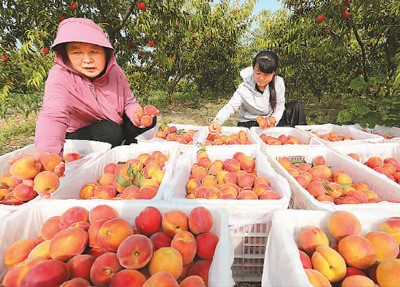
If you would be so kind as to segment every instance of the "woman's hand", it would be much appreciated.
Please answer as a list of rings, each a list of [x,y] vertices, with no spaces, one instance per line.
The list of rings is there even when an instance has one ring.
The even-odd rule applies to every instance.
[[[218,121],[213,121],[208,128],[210,133],[214,133],[218,134],[221,133],[221,129],[222,129]]]

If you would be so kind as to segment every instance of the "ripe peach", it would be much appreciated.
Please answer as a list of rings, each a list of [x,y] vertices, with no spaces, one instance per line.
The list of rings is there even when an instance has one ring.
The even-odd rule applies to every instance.
[[[152,124],[153,120],[151,116],[145,115],[140,119],[140,126],[147,127],[148,127]]]
[[[152,242],[147,236],[140,234],[133,234],[122,241],[118,248],[116,253],[119,261],[122,266],[129,269],[139,269],[147,265],[151,259],[153,255],[153,247]]]
[[[400,217],[390,217],[382,222],[379,227],[379,230],[387,233],[391,235],[396,241],[400,246]]]
[[[55,234],[56,234],[61,230],[59,226],[60,218],[62,217],[58,216],[53,216],[49,218],[42,224],[41,229],[41,236],[46,240],[53,238]]]
[[[166,271],[172,274],[175,279],[179,278],[182,272],[183,266],[183,261],[181,253],[173,247],[164,247],[155,251],[150,261],[149,266],[149,271],[151,275],[153,275],[161,271]]]
[[[238,186],[242,188],[247,187],[252,187],[254,183],[254,181],[256,177],[254,174],[248,173],[243,173],[238,176],[237,181]]]
[[[192,178],[187,182],[186,187],[187,194],[193,194],[196,188],[198,188],[201,184],[200,180],[199,180],[195,178]]]
[[[179,286],[182,287],[206,287],[204,280],[199,276],[195,275],[191,275],[182,280]]]
[[[346,173],[342,171],[339,171],[335,173],[334,172],[333,177],[335,182],[343,186],[350,185],[352,184],[352,178]]]
[[[339,252],[345,260],[347,265],[354,267],[358,269],[362,270],[366,269],[370,267],[376,262],[377,256],[372,243],[367,239],[358,235],[348,235],[340,240],[338,246]]]
[[[328,202],[334,203],[336,199],[332,196],[327,194],[324,194],[317,196],[316,199],[321,202],[325,201]]]
[[[37,257],[28,259],[16,264],[9,268],[4,277],[2,283],[3,286],[21,286],[20,283],[23,277],[28,270],[35,265],[36,265],[41,262],[45,261],[48,259],[41,257]]]
[[[240,200],[258,200],[258,196],[251,190],[246,190],[244,189],[239,193],[237,198]]]
[[[197,166],[197,165],[193,167],[192,166],[191,172],[191,176],[196,179],[201,180],[208,174],[207,170],[203,167],[201,166]]]
[[[70,208],[69,208],[61,214],[59,221],[59,225],[60,229],[65,229],[69,227],[72,224],[76,222],[83,221],[88,221],[89,217],[89,211],[83,207],[78,206],[74,206]]]
[[[139,195],[139,187],[134,185],[132,185],[125,188],[122,193],[122,197],[125,199],[138,199]]]
[[[330,282],[336,282],[341,280],[345,277],[346,273],[346,265],[345,261],[341,255],[337,251],[332,248],[328,246],[317,246],[314,253],[313,253],[311,258],[313,269],[317,270],[327,277]]]
[[[118,249],[118,247],[124,239],[132,235],[133,233],[133,229],[129,222],[126,219],[117,217],[117,218],[110,219],[104,222],[98,231],[97,238],[97,242],[100,248],[105,252],[109,251],[114,252]]]
[[[85,184],[84,185],[80,190],[80,193],[79,198],[84,199],[88,199],[94,197],[94,190],[101,185],[97,182],[89,182]]]
[[[62,162],[62,158],[58,155],[54,153],[47,152],[39,155],[38,160],[40,162],[42,171],[45,170],[53,172],[55,172],[55,170],[56,166],[60,164]]]
[[[301,171],[297,168],[295,167],[291,167],[287,169],[288,173],[292,176],[295,177],[299,175],[299,171]]]
[[[193,234],[197,234],[209,232],[213,225],[213,217],[210,211],[206,207],[200,206],[192,209],[189,214],[188,219],[188,225],[190,230]]]
[[[255,163],[255,158],[246,155],[239,159],[240,167],[241,169],[246,171],[250,173],[254,171],[256,162]]]
[[[159,166],[156,162],[151,162],[151,163],[146,165],[143,169],[142,173],[145,178],[152,178],[153,174],[157,171],[161,170]]]
[[[110,287],[142,287],[146,280],[146,278],[140,271],[131,269],[125,269],[120,271],[112,278],[111,282]]]
[[[383,261],[377,266],[376,272],[376,276],[379,286],[384,287],[391,287],[398,286],[399,282],[399,277],[400,263],[400,259],[387,259]]]
[[[373,280],[372,280],[366,276],[362,275],[354,275],[344,278],[344,279],[341,285],[341,287],[352,287],[357,286],[374,287],[376,286]]]
[[[112,219],[117,217],[117,211],[112,207],[108,205],[102,204],[94,207],[89,211],[88,216],[89,222],[92,224],[98,220],[99,219]]]
[[[162,247],[170,247],[171,245],[172,238],[164,232],[160,231],[155,233],[150,236],[150,240],[151,240],[153,244],[154,250],[155,251]]]
[[[105,186],[112,186],[114,181],[116,177],[116,174],[112,173],[105,173],[101,175],[97,181],[100,185]]]
[[[300,230],[297,236],[300,248],[303,250],[308,254],[312,254],[315,250],[317,246],[329,246],[329,240],[325,232],[320,228],[316,226],[305,226],[300,229]]]
[[[255,194],[259,197],[260,197],[260,195],[267,191],[271,189],[269,185],[265,183],[260,183],[256,185],[254,185],[253,189],[252,189]]]
[[[50,242],[50,240],[44,240],[34,247],[30,252],[27,258],[42,257],[47,259],[51,259],[49,252]]]
[[[312,268],[312,264],[310,256],[308,254],[301,250],[297,250],[299,251],[300,262],[301,261],[303,268]]]
[[[119,166],[115,163],[111,162],[111,163],[106,164],[103,169],[103,173],[108,173],[115,174],[117,169],[117,166]]]
[[[317,197],[320,195],[325,194],[325,189],[324,182],[321,180],[313,180],[307,185],[306,189],[313,197]]]
[[[320,272],[314,269],[304,269],[304,270],[309,281],[312,286],[317,287],[330,287],[332,286],[327,277]]]
[[[275,191],[271,190],[267,190],[258,197],[261,200],[277,200],[281,199],[281,196]]]
[[[208,232],[197,235],[196,239],[197,245],[197,255],[200,259],[209,260],[211,261],[213,258],[217,244],[218,244],[219,239],[214,233],[210,232]]]
[[[103,185],[96,187],[94,190],[93,196],[94,198],[103,199],[111,199],[115,197],[117,192],[116,193],[116,189],[112,186],[110,185],[104,186]]]
[[[195,261],[189,271],[188,276],[196,275],[202,278],[206,285],[207,287],[208,283],[208,278],[211,265],[211,261],[207,260],[198,260],[196,261]]]
[[[206,168],[204,169],[208,169],[211,165],[212,163],[209,157],[202,157],[198,159],[196,163],[197,165]]]
[[[4,253],[4,264],[9,267],[14,265],[25,260],[28,256],[31,251],[39,242],[35,240],[31,239],[20,239],[22,240],[18,240],[13,243],[7,248],[6,249]]]
[[[70,162],[78,160],[82,158],[82,155],[76,152],[71,152],[67,153],[64,153],[63,156],[65,163],[70,163]]]
[[[217,184],[217,180],[216,176],[212,175],[205,175],[207,176],[203,177],[201,181],[202,185],[208,188],[212,188],[216,186]]]
[[[232,158],[231,158],[224,160],[224,169],[229,172],[235,172],[241,169],[240,166],[240,162]]]
[[[68,269],[65,263],[59,260],[51,259],[39,263],[33,266],[26,272],[21,281],[20,286],[41,287],[43,286],[56,287],[60,286],[63,282],[69,279]]]
[[[151,206],[149,206],[145,208],[136,216],[135,221],[135,226],[139,233],[143,234],[147,236],[150,236],[156,232],[161,228],[162,216],[161,212],[155,207]]]
[[[87,232],[88,234],[89,239],[88,245],[93,248],[99,248],[99,246],[97,240],[98,232],[99,230],[103,224],[105,222],[109,220],[110,219],[99,219],[95,221],[95,222],[91,224]]]
[[[346,271],[346,277],[354,275],[360,275],[367,276],[366,273],[365,273],[358,269],[350,266],[347,266]]]
[[[356,153],[348,153],[347,155],[351,157],[355,160],[359,162],[360,162],[360,158],[358,154]]]
[[[24,156],[18,159],[11,165],[10,170],[11,175],[16,178],[21,180],[28,179],[33,179],[41,170],[41,166],[40,162],[35,159],[34,157],[30,156]]]
[[[88,234],[83,229],[75,227],[68,227],[67,229],[63,229],[59,232],[50,240],[49,253],[52,259],[58,259],[64,261],[68,260],[74,256],[82,253],[85,249],[88,242]]]
[[[394,258],[398,258],[397,257],[399,253],[399,246],[395,239],[392,236],[385,232],[379,231],[372,231],[368,233],[367,233],[364,237],[370,241],[374,247],[375,251],[377,255],[377,259],[378,261],[382,261],[386,259]]]
[[[341,196],[343,197],[336,198],[335,197],[334,202],[336,205],[345,204],[360,204],[360,202],[355,197],[345,196]]]
[[[171,210],[166,212],[165,212],[162,219],[162,227],[165,233],[172,237],[177,233],[181,231],[185,231],[188,230],[188,215],[182,211],[180,210]]]
[[[330,182],[325,185],[326,192],[327,194],[333,196],[331,197],[337,198],[341,196],[342,196],[343,190],[343,188],[338,184],[334,182]]]
[[[171,242],[171,246],[180,252],[182,256],[183,265],[185,265],[193,261],[193,260],[196,255],[197,249],[197,245],[196,240],[194,236],[191,232],[187,231],[181,231],[174,236]]]
[[[239,175],[235,172],[228,172],[224,175],[223,180],[223,182],[226,183],[237,184],[238,176]]]
[[[56,173],[49,171],[41,171],[35,176],[33,189],[40,195],[45,198],[48,198],[50,195],[52,193],[59,187],[60,183],[59,177]]]
[[[315,157],[314,158],[312,161],[313,165],[325,165],[326,163],[325,157],[321,155],[319,155]]]
[[[89,281],[90,279],[90,271],[93,264],[96,258],[93,256],[89,254],[80,254],[73,257],[66,262],[69,272],[71,278],[77,277],[82,278]]]
[[[95,260],[90,271],[90,278],[93,285],[98,286],[109,286],[113,278],[119,271],[123,269],[118,260],[116,253],[112,252],[106,252],[95,259]]]
[[[283,158],[278,159],[278,161],[286,170],[292,166],[292,163],[290,159],[286,157],[281,157]]]
[[[153,117],[158,115],[159,113],[159,111],[155,106],[151,105],[147,105],[145,106],[144,106],[143,110],[145,114],[150,116]]]
[[[364,164],[373,169],[377,167],[382,167],[383,165],[383,159],[381,157],[377,156],[371,156],[373,157],[369,157],[365,163],[364,161]]]
[[[90,286],[90,282],[89,281],[79,277],[76,277],[71,279],[67,281],[66,281],[59,286],[61,287],[86,287]]]
[[[362,230],[361,228],[361,224],[357,217],[353,214],[347,211],[342,210],[340,211],[335,211],[329,216],[327,224],[328,229],[332,236],[338,241],[344,237],[348,235],[360,235]]]
[[[34,189],[33,191],[33,187],[25,184],[23,183],[19,183],[13,190],[13,194],[18,200],[25,201],[25,202],[31,200],[35,198],[38,194]]]
[[[143,285],[143,287],[179,287],[179,284],[171,273],[165,271],[161,271],[152,275],[151,277],[147,279]]]

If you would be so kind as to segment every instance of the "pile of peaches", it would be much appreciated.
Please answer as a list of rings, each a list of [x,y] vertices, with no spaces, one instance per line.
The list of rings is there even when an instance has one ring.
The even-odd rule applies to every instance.
[[[194,207],[188,214],[178,209],[171,209],[163,214],[154,206],[145,207],[131,222],[119,216],[116,210],[108,205],[99,205],[89,210],[79,206],[70,207],[59,216],[52,216],[42,223],[39,237],[18,240],[6,248],[4,255],[4,263],[9,268],[1,283],[5,286],[110,286],[116,287],[137,286],[205,287],[208,283],[208,275],[219,238],[211,229],[214,223],[214,217],[206,207]]]
[[[186,198],[191,199],[201,198],[210,199],[222,199],[241,200],[250,199],[254,200],[261,199],[266,199],[275,200],[280,199],[279,194],[270,188],[270,182],[266,177],[258,176],[255,167],[256,162],[254,158],[242,152],[235,152],[232,157],[224,160],[211,160],[205,150],[200,150],[196,155],[196,162],[192,165],[189,179],[186,185]]]
[[[140,127],[147,127],[151,125],[153,121],[153,118],[157,116],[159,113],[159,111],[155,106],[151,105],[147,105],[143,107],[145,108],[139,108],[134,110],[133,119],[135,124]]]
[[[65,168],[61,157],[53,153],[41,151],[31,153],[33,155],[24,155],[14,160],[10,165],[9,173],[7,172],[0,177],[0,203],[8,205],[19,205],[29,201],[37,197],[38,195],[45,198],[49,198],[51,193],[52,193],[59,187],[60,179],[64,174]]]
[[[151,199],[155,197],[165,174],[165,165],[169,156],[157,150],[150,153],[144,152],[133,158],[125,162],[109,163],[104,166],[103,172],[96,181],[89,182],[80,188],[80,199],[91,199],[95,198],[102,199]]]
[[[282,134],[277,137],[271,136],[264,133],[263,133],[259,135],[260,138],[265,144],[270,145],[279,145],[298,144],[306,144],[296,137],[295,136]]]
[[[193,144],[193,138],[197,130],[193,129],[179,129],[174,125],[170,125],[164,123],[160,124],[159,128],[155,135],[158,138],[165,139],[163,140],[177,142],[183,144]]]
[[[242,130],[238,131],[240,132],[228,134],[216,133],[209,133],[206,138],[205,145],[238,145],[236,144],[243,145],[252,144],[247,135],[246,131]]]
[[[373,191],[369,187],[365,182],[354,182],[351,176],[347,173],[343,171],[338,171],[334,172],[326,165],[326,161],[324,157],[320,155],[314,158],[310,164],[304,161],[292,163],[292,161],[287,157],[283,157],[277,160],[299,184],[299,185],[305,189],[318,201],[327,201],[338,205],[343,204],[376,203],[383,200]],[[398,202],[398,200],[393,199],[387,201],[394,202]]]
[[[400,164],[398,160],[397,159],[393,157],[389,157],[383,158],[379,156],[370,156],[364,163],[365,165],[378,172],[385,175],[390,179],[400,184]],[[354,159],[360,162],[361,162],[359,155],[356,153],[349,153],[348,155]]]
[[[275,117],[261,116],[257,116],[256,120],[260,128],[263,129],[267,128],[274,127],[276,123],[276,121]]]
[[[379,286],[383,287],[398,286],[400,265],[399,252],[400,236],[400,217],[388,218],[379,224],[378,230],[374,230],[362,235],[362,226],[358,218],[352,213],[345,211],[334,211],[327,220],[327,228],[328,234],[321,228],[317,226],[305,226],[300,229],[296,236],[301,262],[310,283],[314,286],[339,286],[343,287],[366,286]],[[329,241],[328,235],[334,239],[334,243]]]
[[[336,132],[332,131],[327,133],[319,133],[316,131],[312,131],[312,133],[316,135],[318,137],[326,141],[333,142],[348,140],[353,140],[355,139],[351,136],[347,136],[341,135]]]

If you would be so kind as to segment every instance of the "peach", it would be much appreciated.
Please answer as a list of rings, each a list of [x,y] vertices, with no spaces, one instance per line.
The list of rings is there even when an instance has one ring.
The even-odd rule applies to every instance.
[[[238,174],[234,172],[228,172],[224,175],[223,180],[223,182],[226,183],[237,184],[238,176]]]
[[[390,217],[382,222],[379,226],[379,230],[387,233],[391,235],[396,241],[400,246],[400,217]]]
[[[47,260],[46,258],[40,257],[37,257],[33,258],[27,259],[10,267],[5,274],[2,282],[2,286],[16,287],[19,286],[22,279],[25,274],[30,268],[39,263]]]
[[[175,279],[179,278],[182,272],[183,266],[183,261],[181,253],[176,249],[172,247],[162,247],[154,252],[149,264],[149,271],[151,275],[153,275],[161,271],[166,271],[172,274]]]
[[[197,234],[209,232],[211,229],[213,225],[213,217],[210,211],[206,207],[200,206],[192,209],[189,214],[188,219],[188,226],[190,230],[193,234]]]
[[[330,182],[325,185],[326,193],[331,196],[335,198],[337,198],[341,196],[343,192],[343,188],[338,184],[334,182]]]
[[[134,185],[132,185],[125,188],[122,193],[122,197],[125,199],[138,199],[139,193],[139,187]]]
[[[160,185],[164,177],[165,173],[165,171],[163,170],[156,170],[153,174],[151,178],[154,181],[159,185]]]
[[[125,269],[120,271],[112,278],[111,282],[110,287],[142,287],[146,280],[146,278],[140,271],[131,269]]]
[[[224,170],[221,171],[216,175],[218,184],[224,184],[225,182],[225,177],[227,173],[228,175],[228,172]]]
[[[360,203],[368,203],[368,197],[366,193],[360,190],[352,190],[346,193],[346,197],[350,197],[354,198]]]
[[[103,169],[103,173],[108,173],[115,174],[117,169],[117,166],[119,166],[115,163],[111,162],[111,163],[106,164]]]
[[[206,168],[204,169],[208,169],[211,165],[212,163],[209,157],[202,157],[198,159],[196,163],[197,165]]]
[[[332,286],[330,282],[327,278],[326,276],[325,276],[320,272],[316,270],[312,269],[304,269],[305,272],[309,282],[313,287],[330,287]]]
[[[246,190],[244,189],[239,193],[237,198],[240,200],[258,200],[258,196],[251,190]]]
[[[65,162],[66,163],[70,163],[70,162],[78,160],[82,158],[82,155],[76,152],[68,152],[70,153],[65,153],[63,154],[63,158]]]
[[[162,247],[169,247],[171,246],[172,238],[164,232],[160,231],[155,233],[150,236],[150,240],[152,241],[154,247],[154,251],[155,251]]]
[[[69,208],[61,214],[59,221],[59,225],[60,229],[65,229],[69,227],[72,224],[76,222],[83,221],[88,221],[89,215],[89,211],[83,207],[78,206],[74,206],[70,208]]]
[[[198,260],[194,262],[189,271],[188,276],[191,276],[196,275],[202,278],[206,285],[207,287],[208,283],[208,278],[211,265],[211,261],[207,260]]]
[[[292,163],[290,159],[286,157],[281,157],[283,158],[278,159],[278,161],[286,170],[292,166]]]
[[[231,158],[224,160],[224,169],[229,172],[235,172],[241,169],[240,166],[240,162],[232,158]]]
[[[6,186],[8,186],[10,190],[12,190],[18,185],[24,181],[13,176],[11,176],[7,179],[7,183]]]
[[[352,180],[351,176],[347,174],[348,173],[341,171],[339,171],[335,173],[334,172],[333,177],[335,182],[343,186],[350,185],[352,184]]]
[[[25,184],[24,183],[20,183],[13,189],[13,193],[16,199],[23,201],[28,201],[34,199],[38,194],[34,189],[33,191],[33,187]]]
[[[325,201],[328,202],[334,203],[335,202],[335,198],[332,196],[327,194],[323,194],[318,196],[317,195],[316,199],[321,202]]]
[[[161,271],[152,275],[151,277],[147,279],[143,285],[143,287],[179,287],[179,284],[171,273],[165,271]]]
[[[139,233],[143,234],[147,236],[150,236],[156,232],[161,228],[162,216],[161,212],[155,207],[151,206],[149,206],[145,208],[136,216],[135,221],[135,226]]]
[[[42,171],[44,170],[54,172],[57,165],[58,165],[62,162],[62,158],[58,155],[54,153],[49,153],[51,152],[47,153],[43,153],[38,157],[38,161],[40,162]]]
[[[203,187],[202,185],[195,189],[193,196],[194,194],[194,198],[204,198],[204,196],[208,188],[204,186]]]
[[[272,190],[268,190],[266,191],[259,196],[259,199],[262,200],[277,200],[281,199],[281,196],[275,191]]]
[[[207,199],[218,199],[219,197],[219,189],[218,187],[214,187],[212,188],[207,188],[204,193],[204,198]]]
[[[55,234],[56,234],[61,230],[59,224],[61,216],[53,216],[44,221],[44,222],[41,227],[41,236],[46,240],[53,238]]]
[[[260,195],[267,191],[271,189],[269,185],[265,183],[260,183],[256,185],[255,184],[252,190],[259,198],[260,196]]]
[[[358,235],[348,235],[340,240],[338,246],[339,253],[340,253],[348,265],[356,268],[362,270],[366,269],[372,266],[377,260],[377,256],[372,243],[367,239]]]
[[[377,266],[376,273],[376,278],[380,287],[393,287],[398,286],[399,282],[399,277],[400,263],[400,259],[387,259],[383,261]]]
[[[66,262],[69,272],[71,278],[77,277],[82,278],[89,281],[90,279],[90,271],[94,262],[96,258],[92,255],[88,254],[80,254],[73,257]]]
[[[362,275],[352,275],[352,276],[345,277],[341,285],[341,287],[352,287],[356,286],[371,287],[376,287],[375,282],[366,276]]]
[[[171,210],[166,212],[165,212],[162,219],[162,225],[163,231],[172,237],[177,233],[181,231],[185,231],[188,230],[188,215],[182,211],[180,210]]]
[[[42,257],[47,259],[51,259],[49,252],[50,242],[50,240],[44,240],[34,247],[30,252],[27,258]]]
[[[117,192],[116,193],[116,189],[113,186],[109,185],[105,186],[101,185],[94,189],[93,197],[95,198],[102,199],[111,199],[115,197]]]
[[[150,199],[154,198],[157,194],[158,187],[142,186],[138,191],[138,199]]]
[[[208,174],[207,170],[203,167],[201,166],[197,166],[196,164],[191,170],[191,176],[196,179],[201,180]]]
[[[98,286],[109,286],[113,278],[119,271],[123,269],[123,268],[120,264],[116,253],[112,252],[106,252],[95,259],[92,265],[90,272],[90,278],[93,285]]]
[[[152,124],[153,120],[151,116],[147,115],[144,115],[140,120],[140,125],[144,127],[148,127]]]
[[[59,260],[55,259],[50,259],[39,263],[33,266],[26,272],[21,281],[20,286],[40,287],[44,286],[49,287],[57,287],[61,285],[65,281],[69,279],[69,274],[68,269],[65,263]]]
[[[145,166],[142,172],[143,176],[146,178],[152,178],[153,174],[157,171],[161,170],[158,164],[154,162],[151,162],[151,163]]]
[[[98,220],[101,219],[112,219],[117,217],[117,211],[112,207],[108,205],[102,204],[94,207],[89,211],[88,215],[88,219],[91,224],[92,224]]]
[[[242,188],[247,187],[252,187],[254,183],[254,181],[256,177],[254,174],[248,173],[243,173],[238,176],[237,181],[238,186]]]
[[[188,194],[190,194],[194,193],[195,189],[199,187],[201,184],[200,180],[199,180],[195,178],[191,178],[191,180],[190,178],[186,185],[186,190]]]
[[[12,176],[10,172],[7,172],[3,174],[0,177],[0,185],[4,186],[8,186],[8,182],[9,178],[13,177]]]
[[[35,176],[34,180],[34,184],[33,188],[37,193],[43,197],[48,198],[50,195],[52,193],[59,187],[60,183],[59,177],[56,173],[49,171],[41,171]]]
[[[133,229],[129,222],[125,218],[116,218],[110,219],[104,222],[98,231],[97,236],[97,242],[99,247],[105,252],[109,251],[113,252],[117,251],[118,247],[123,240],[133,234]]]
[[[205,175],[207,176],[203,177],[201,181],[202,185],[208,188],[212,188],[216,186],[217,184],[217,180],[216,176],[212,175]]]
[[[67,281],[66,281],[59,286],[61,287],[86,287],[91,286],[89,281],[82,278],[76,277],[77,278],[73,278]]]
[[[85,249],[88,242],[88,234],[83,229],[75,227],[68,227],[70,228],[64,229],[59,232],[50,240],[49,253],[52,259],[58,259],[64,261],[68,260],[74,256],[82,253]]]
[[[373,157],[369,157],[364,163],[364,164],[373,169],[377,167],[382,167],[383,165],[383,159],[381,157],[377,156],[371,156]]]
[[[325,189],[324,182],[320,180],[313,180],[307,185],[306,189],[313,197],[317,197],[320,195],[325,194]]]
[[[84,183],[84,187],[83,185],[81,189],[80,188],[79,198],[84,199],[88,199],[94,197],[94,190],[101,185],[97,182],[89,182],[85,184]]]
[[[356,153],[348,153],[347,155],[357,161],[360,162],[360,158],[358,154]]]
[[[33,157],[31,156],[23,156],[11,164],[10,171],[11,175],[16,178],[22,180],[29,179],[33,179],[41,170],[41,166],[40,162]]]
[[[182,280],[179,286],[182,287],[206,287],[204,280],[199,276],[195,275],[191,275]]]
[[[312,161],[313,165],[325,165],[326,163],[325,157],[321,155],[317,155],[319,156],[314,157]]]
[[[217,244],[218,244],[219,238],[213,233],[211,232],[208,232],[197,235],[196,239],[197,245],[197,255],[200,259],[209,260],[211,261],[213,258]]]
[[[28,256],[32,249],[39,244],[39,242],[35,240],[31,239],[22,239],[16,241],[6,248],[4,252],[4,264],[9,267],[10,267],[25,260]]]
[[[352,186],[354,189],[362,191],[366,191],[370,189],[369,188],[368,184],[367,184],[364,182],[360,182],[362,181],[354,183],[353,182]]]
[[[316,226],[305,226],[300,229],[300,230],[297,236],[300,248],[303,250],[308,254],[312,254],[315,250],[317,246],[329,246],[329,240],[325,232],[320,228]]]
[[[378,261],[382,261],[386,259],[397,258],[397,257],[399,253],[399,246],[395,239],[392,236],[385,232],[379,231],[372,231],[363,236],[367,239],[373,244],[375,251],[377,255],[377,259]]]
[[[348,266],[346,271],[346,277],[354,275],[360,275],[367,276],[366,273],[365,273],[358,269],[350,266]]]
[[[329,216],[327,224],[328,229],[332,236],[338,241],[344,237],[348,235],[360,235],[362,230],[360,222],[356,216],[350,212],[342,210],[338,211],[335,211]]]
[[[180,252],[182,256],[183,265],[185,265],[191,262],[192,262],[196,255],[197,249],[197,245],[196,240],[194,236],[191,232],[187,231],[182,231],[178,233],[173,237],[173,238],[170,246],[174,248]]]
[[[118,248],[116,253],[119,261],[121,265],[125,268],[132,269],[139,269],[145,267],[150,261],[153,255],[153,245],[151,240],[147,236],[140,234],[133,234],[122,241]]]
[[[246,155],[241,158],[240,159],[239,164],[240,162],[240,167],[241,169],[246,171],[250,173],[254,171],[255,167],[255,158]]]
[[[295,177],[299,175],[299,169],[294,167],[291,167],[287,169],[288,173],[292,176]]]
[[[337,251],[332,248],[328,246],[317,246],[311,258],[313,269],[317,270],[327,277],[330,282],[336,282],[341,280],[345,277],[346,273],[346,265],[345,261],[341,255]]]
[[[104,186],[108,186],[113,185],[114,179],[116,178],[116,174],[112,173],[105,173],[101,175],[97,181],[100,185]]]
[[[310,256],[308,254],[301,250],[297,250],[299,251],[300,262],[301,261],[303,268],[312,268],[312,264]]]

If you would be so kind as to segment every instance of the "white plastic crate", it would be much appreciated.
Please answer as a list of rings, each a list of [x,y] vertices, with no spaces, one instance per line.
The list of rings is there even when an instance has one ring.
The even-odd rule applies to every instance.
[[[183,211],[187,214],[197,205],[187,204],[183,205],[175,203],[158,200],[152,201],[130,201],[78,200],[53,200],[51,201],[40,201],[33,205],[29,208],[25,208],[15,212],[4,221],[0,222],[0,278],[3,278],[7,269],[4,264],[4,250],[14,242],[21,239],[32,238],[37,238],[40,234],[40,229],[44,221],[53,216],[60,215],[69,208],[76,206],[80,206],[89,210],[98,205],[106,204],[112,206],[117,212],[120,217],[126,219],[134,225],[134,219],[146,206],[153,206],[159,209],[162,214],[168,211],[177,209]],[[232,277],[231,266],[233,259],[233,250],[228,228],[228,218],[225,212],[217,209],[208,207],[213,216],[214,222],[211,232],[215,233],[219,239],[209,273],[209,287],[229,287],[234,285]],[[24,224],[14,224],[17,222],[24,222]]]
[[[333,211],[297,210],[280,210],[275,212],[272,221],[272,225],[267,243],[261,287],[277,286],[288,287],[307,286],[312,287],[308,280],[299,257],[298,248],[296,244],[296,235],[301,228],[306,226],[313,225],[317,226],[324,230],[333,246],[334,241],[327,228],[327,220]],[[386,208],[388,209],[371,210],[367,212],[358,210],[349,210],[358,218],[362,225],[362,235],[374,230],[377,230],[377,226],[385,220],[393,216],[400,216],[400,212],[398,208]]]
[[[358,129],[365,132],[379,135],[383,137],[384,137],[384,141],[393,141],[400,142],[400,128],[396,127],[388,127],[380,125],[375,125],[375,127],[373,128],[368,128],[370,127],[364,128],[360,126],[362,125],[356,124],[352,125],[348,125],[350,126]]]
[[[310,163],[314,157],[321,155],[325,157],[326,165],[331,168],[332,172],[343,171],[350,175],[354,182],[365,182],[369,187],[373,191],[383,200],[395,199],[400,201],[400,188],[382,179],[381,175],[362,167],[355,163],[353,159],[343,155],[326,146],[307,146],[303,145],[296,148],[298,149],[288,149],[284,147],[269,151],[267,155],[270,159],[272,164],[278,172],[288,180],[292,192],[292,196],[290,206],[299,209],[328,210],[355,210],[353,209],[369,210],[375,208],[380,209],[392,206],[397,206],[400,204],[383,201],[379,203],[357,204],[346,204],[338,205],[328,202],[321,202],[317,200],[305,189],[300,185],[278,161],[281,157],[287,157],[292,160],[304,160]]]
[[[222,126],[221,129],[221,135],[230,135],[237,134],[241,131],[245,131],[247,137],[251,145],[258,145],[259,143],[258,138],[257,140],[257,135],[255,134],[249,129],[245,127],[236,127],[226,126]],[[210,133],[209,132],[208,127],[205,127],[206,133],[204,140],[205,141],[201,141],[207,145],[214,145],[212,144],[207,144],[207,138]],[[242,144],[224,144],[225,146],[240,145]],[[248,145],[250,144],[246,144],[244,145]]]
[[[182,130],[186,131],[191,130],[196,130],[196,131],[193,137],[193,143],[191,144],[180,144],[180,149],[182,152],[192,147],[196,146],[197,141],[198,142],[204,142],[206,134],[204,126],[192,125],[181,124],[169,123],[168,126],[175,126],[178,130]],[[155,136],[160,126],[158,123],[156,126],[155,126],[151,129],[143,133],[136,137],[138,143],[161,143],[170,142],[166,140]]]
[[[264,250],[263,245],[267,238],[269,229],[269,224],[272,214],[275,210],[288,208],[290,196],[290,189],[287,181],[274,170],[270,164],[267,158],[258,145],[235,145],[231,146],[207,146],[207,152],[211,160],[219,159],[224,160],[232,157],[235,152],[240,151],[255,158],[256,162],[256,170],[258,175],[266,177],[270,180],[272,190],[276,191],[282,198],[278,200],[234,200],[212,199],[186,199],[186,184],[189,178],[190,173],[190,169],[196,159],[196,149],[189,150],[179,157],[172,185],[165,197],[169,201],[184,204],[194,202],[198,204],[225,210],[228,214],[232,240],[234,241],[235,257],[233,268],[234,280],[238,282],[260,282]]]
[[[173,175],[175,165],[179,150],[179,143],[166,142],[164,143],[146,143],[128,145],[115,147],[95,160],[85,165],[85,167],[81,169],[73,176],[67,179],[65,179],[56,192],[52,193],[51,199],[78,199],[79,197],[80,190],[84,184],[92,181],[96,181],[103,172],[105,165],[112,162],[116,163],[120,161],[126,161],[136,157],[143,153],[150,153],[154,151],[160,151],[169,157],[169,158],[165,165],[165,173],[156,196],[152,199],[161,199],[164,190],[169,188],[170,182]]]
[[[343,126],[332,124],[325,124],[321,125],[298,125],[294,127],[312,136],[317,140],[323,143],[328,146],[333,146],[347,144],[358,144],[364,142],[379,142],[383,141],[383,137],[373,134],[366,133],[353,127],[349,126]],[[341,136],[350,136],[354,139],[350,140],[346,140],[338,141],[333,142],[325,140],[317,136],[315,132],[319,134],[326,134],[331,132],[335,132]]]

